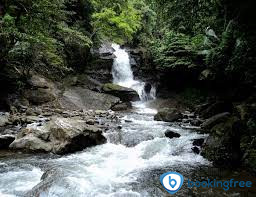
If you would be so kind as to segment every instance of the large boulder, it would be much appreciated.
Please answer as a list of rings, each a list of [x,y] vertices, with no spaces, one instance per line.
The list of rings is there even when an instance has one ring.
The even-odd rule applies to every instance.
[[[52,89],[48,88],[38,88],[36,89],[28,89],[24,91],[24,97],[29,100],[30,103],[38,105],[41,104],[46,103],[52,101],[54,101],[56,98],[56,96]]]
[[[167,109],[163,109],[159,111],[158,112],[154,117],[154,120],[161,121],[170,122],[177,121],[183,117],[181,113],[177,109],[173,108],[165,108]]]
[[[131,102],[123,102],[125,103],[120,103],[116,105],[114,105],[111,109],[114,111],[124,111],[132,108],[132,106]]]
[[[228,112],[223,112],[225,113],[221,113],[214,116],[208,119],[204,122],[201,125],[201,126],[204,130],[208,130],[215,126],[216,125],[222,122],[225,122],[230,115],[230,113]]]
[[[100,93],[81,87],[70,87],[64,91],[62,96],[58,99],[60,106],[66,109],[73,110],[85,109],[90,110],[88,109],[97,110],[95,109],[104,110],[108,110],[113,106],[120,102],[119,98],[108,94]]]
[[[34,75],[27,81],[30,86],[30,88],[25,90],[24,93],[24,98],[26,98],[30,103],[38,105],[50,102],[55,100],[57,96],[56,91],[54,87],[54,84],[47,79],[39,76],[38,75]]]
[[[225,121],[220,123],[214,126],[211,130],[211,135],[208,137],[203,145],[202,150],[202,155],[208,159],[208,160],[213,161],[213,164],[217,166],[231,166],[233,167],[239,165],[241,160],[241,156],[240,143],[242,127],[241,121],[236,117],[230,117]]]
[[[126,102],[131,101],[136,101],[140,100],[138,93],[134,90],[133,89],[124,87],[116,84],[108,83],[103,85],[102,89],[105,93],[113,95],[119,97],[122,101]]]
[[[86,124],[86,121],[78,119],[72,118],[65,118],[55,117],[50,121],[41,126],[28,126],[19,133],[13,143],[11,143],[10,148],[15,149],[19,149],[30,152],[50,152],[54,153],[59,154],[71,153],[76,151],[80,151],[88,147],[104,143],[106,140],[102,134],[102,130],[95,126]]]

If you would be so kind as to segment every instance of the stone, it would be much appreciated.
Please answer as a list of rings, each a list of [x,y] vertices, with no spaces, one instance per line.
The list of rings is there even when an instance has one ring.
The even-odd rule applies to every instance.
[[[36,116],[26,116],[26,118],[25,122],[29,124],[30,123],[38,122],[40,119],[40,117]]]
[[[41,104],[56,100],[56,97],[54,93],[51,89],[37,88],[39,89],[28,89],[24,91],[24,97],[28,99],[32,104]]]
[[[203,121],[196,119],[192,120],[191,119],[190,124],[193,126],[200,126],[203,122]]]
[[[195,154],[199,154],[200,153],[200,149],[197,147],[195,146],[191,148],[192,150]]]
[[[50,121],[46,123],[41,126],[33,127],[28,126],[19,133],[14,141],[10,144],[10,148],[15,149],[22,150],[30,152],[51,152],[57,154],[63,154],[70,153],[83,150],[85,148],[104,143],[106,140],[102,134],[102,130],[100,128],[90,125],[86,124],[86,121],[80,119],[70,118],[65,118],[55,117]]]
[[[219,123],[226,121],[229,116],[230,118],[230,114],[229,112],[225,112],[225,113],[218,114],[208,119],[204,122],[201,125],[202,128],[206,130],[209,130],[210,129]]]
[[[111,109],[114,111],[124,111],[132,108],[132,104],[129,102],[125,102],[123,103],[117,104],[112,107]]]
[[[158,112],[154,117],[154,120],[158,121],[162,121],[169,122],[177,121],[183,117],[182,115],[177,109],[173,108],[166,108],[168,109],[163,109],[159,111]]]
[[[53,87],[51,86],[53,85],[44,78],[37,75],[33,75],[28,81],[28,84],[34,88],[41,88],[45,89]]]
[[[140,99],[138,93],[134,90],[130,88],[128,88],[115,84],[109,83],[107,83],[103,85],[102,89],[105,93],[110,94],[114,96],[119,97],[122,101],[126,102],[131,101],[139,101]]]
[[[168,130],[166,131],[165,132],[165,136],[171,139],[174,138],[179,138],[181,135],[178,133]]]
[[[15,136],[13,135],[5,134],[7,135],[0,135],[0,149],[8,149],[10,144],[15,140]]]
[[[9,122],[9,113],[1,113],[0,116],[0,127],[2,127],[8,124]]]
[[[193,146],[200,146],[201,147],[203,145],[204,141],[204,139],[202,138],[198,139],[194,139],[193,142]]]
[[[65,90],[63,94],[58,100],[59,103],[61,107],[70,110],[79,110],[83,109],[88,110],[94,110],[98,109],[103,110],[108,110],[114,105],[120,102],[120,98],[107,94],[95,92],[85,88],[81,87],[71,87],[66,90]]]
[[[235,117],[230,117],[225,120],[225,121],[218,124],[211,129],[211,134],[206,140],[202,147],[202,153],[200,153],[210,161],[212,161],[215,166],[218,166],[223,167],[221,166],[229,167],[227,166],[234,167],[240,165],[242,154],[241,155],[240,142],[242,129],[242,125],[240,120],[237,117],[233,116]]]

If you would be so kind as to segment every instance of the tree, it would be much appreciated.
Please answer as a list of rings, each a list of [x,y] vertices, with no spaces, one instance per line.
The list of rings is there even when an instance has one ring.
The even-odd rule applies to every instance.
[[[93,17],[93,23],[94,31],[98,32],[100,39],[112,41],[123,44],[121,43],[129,42],[133,39],[133,35],[139,30],[141,29],[142,25],[142,12],[140,11],[141,7],[139,7],[135,0],[116,0],[112,1],[106,0],[108,1],[93,0],[92,2],[95,8],[95,12],[92,17]]]

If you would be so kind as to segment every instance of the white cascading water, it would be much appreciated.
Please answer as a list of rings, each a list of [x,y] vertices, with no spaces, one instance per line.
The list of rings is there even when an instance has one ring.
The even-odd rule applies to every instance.
[[[112,44],[112,46],[115,50],[114,55],[116,56],[112,69],[113,83],[125,87],[134,89],[139,95],[141,100],[144,101],[148,100],[155,99],[155,93],[156,95],[155,87],[152,86],[151,89],[150,93],[146,93],[145,88],[144,90],[145,84],[145,82],[139,81],[134,79],[133,73],[131,67],[129,55],[125,50],[126,49],[121,49],[120,45],[114,44]]]
[[[198,166],[208,165],[208,162],[202,156],[194,154],[191,148],[193,139],[201,138],[206,136],[196,133],[189,129],[182,129],[179,124],[154,121],[154,115],[158,112],[145,106],[146,101],[134,102],[134,108],[132,112],[124,112],[121,121],[122,130],[114,129],[110,130],[104,133],[107,140],[106,144],[96,146],[77,153],[55,158],[48,156],[41,157],[37,155],[20,157],[0,158],[0,197],[18,197],[29,196],[26,192],[35,192],[32,196],[47,197],[144,197],[167,196],[167,193],[160,184],[159,178],[161,174],[170,171],[176,171],[181,173],[185,178],[189,178],[196,171]],[[140,95],[142,99],[146,98],[144,90],[144,83],[139,81],[134,80],[129,61],[129,55],[117,45],[113,45],[116,50],[115,54],[117,57],[113,66],[113,72],[114,82],[123,86],[135,89]],[[164,133],[167,129],[179,133],[181,137],[172,139],[166,138]],[[43,181],[36,187],[32,189],[36,184],[38,184],[43,173],[49,169],[54,171],[45,182]],[[182,187],[178,195],[187,197],[188,191],[187,187]],[[154,89],[152,89],[150,98],[154,98]]]

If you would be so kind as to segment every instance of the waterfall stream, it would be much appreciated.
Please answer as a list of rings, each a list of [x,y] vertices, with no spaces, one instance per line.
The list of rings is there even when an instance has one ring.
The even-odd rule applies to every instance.
[[[160,184],[159,177],[162,173],[169,171],[177,171],[183,174],[184,177],[188,177],[198,166],[205,165],[209,163],[199,155],[194,154],[191,149],[193,139],[204,137],[203,135],[196,133],[189,129],[182,129],[177,123],[156,122],[153,118],[157,111],[147,106],[146,101],[155,97],[155,89],[151,87],[151,92],[149,95],[145,93],[144,87],[145,83],[134,79],[129,61],[129,57],[128,53],[117,45],[114,45],[116,58],[113,67],[113,73],[114,83],[127,87],[135,89],[139,94],[142,101],[133,103],[134,109],[130,112],[121,113],[122,130],[110,130],[104,134],[107,139],[107,143],[102,145],[86,149],[80,152],[60,157],[50,156],[30,155],[23,158],[13,157],[4,160],[0,160],[0,197],[15,197],[26,196],[27,192],[31,191],[39,197],[124,197],[169,196]],[[170,139],[165,137],[164,132],[169,129],[182,135],[180,138],[176,138]],[[48,170],[52,170],[50,179],[45,182],[42,182],[34,188],[33,187],[38,184],[43,173]],[[180,196],[186,196],[188,191],[184,187],[179,193]]]
[[[136,90],[139,95],[141,100],[144,101],[152,99],[156,98],[155,97],[156,92],[154,86],[151,86],[151,90],[148,94],[145,90],[145,82],[134,80],[133,72],[132,71],[130,61],[129,54],[117,44],[112,44],[112,46],[115,50],[114,54],[116,57],[114,61],[113,67],[112,69],[113,83],[122,86]]]

